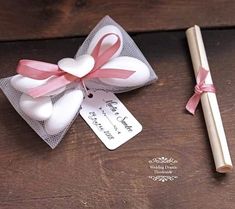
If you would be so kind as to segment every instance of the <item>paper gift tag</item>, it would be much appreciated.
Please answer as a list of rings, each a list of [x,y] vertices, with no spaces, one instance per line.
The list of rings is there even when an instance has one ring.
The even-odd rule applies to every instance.
[[[113,93],[109,92],[102,91],[90,91],[92,97],[86,96],[81,106],[82,108],[80,114],[86,122],[100,139],[105,145],[108,149],[113,150],[115,149],[132,138],[136,135],[142,130],[142,126],[127,109]]]

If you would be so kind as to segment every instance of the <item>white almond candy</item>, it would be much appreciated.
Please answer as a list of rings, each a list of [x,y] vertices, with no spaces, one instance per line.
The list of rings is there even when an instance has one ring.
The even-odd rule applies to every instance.
[[[112,58],[117,57],[119,56],[123,48],[123,39],[121,31],[116,26],[112,25],[109,25],[102,27],[95,35],[91,41],[88,48],[87,53],[90,54],[91,54],[93,50],[97,44],[100,39],[105,35],[111,33],[113,33],[119,36],[121,43],[120,47],[119,48],[116,53],[112,56]],[[111,46],[117,41],[117,37],[115,35],[112,35],[108,36],[103,40],[102,45],[100,51],[100,53],[104,52],[107,48]]]
[[[150,71],[147,65],[141,61],[135,58],[126,56],[121,56],[123,57],[118,57],[113,59],[104,65],[103,64],[102,69],[108,68],[115,69],[120,69],[131,70],[136,71],[130,77],[126,79],[112,78],[100,78],[100,80],[104,83],[115,86],[124,87],[130,87],[137,86],[145,84],[148,80],[150,76]]]
[[[11,84],[15,89],[19,91],[27,94],[28,90],[30,90],[31,89],[47,83],[47,82],[53,78],[53,77],[48,78],[50,79],[38,80],[34,79],[22,76],[23,75],[17,74],[11,78]],[[46,96],[56,95],[64,91],[65,89],[65,87],[63,87],[56,90],[45,95]]]
[[[45,130],[48,134],[53,135],[54,135],[62,131],[71,123],[79,109],[81,104],[83,100],[83,93],[82,91],[78,89],[73,89],[75,90],[68,90],[59,100],[55,102],[52,115],[51,116],[46,122],[45,120]]]
[[[90,72],[93,69],[95,62],[94,58],[90,55],[86,54],[85,55],[79,56],[76,60],[72,58],[65,58],[61,59],[58,63],[59,68],[64,71],[68,73],[78,77],[80,78],[84,76]]]
[[[35,99],[25,94],[22,94],[20,98],[19,104],[22,111],[28,116],[32,119],[40,121],[46,120],[52,115],[53,107],[50,97],[43,97],[35,98]]]
[[[11,84],[15,89],[24,93],[26,93],[29,89],[42,85],[46,83],[48,79],[40,80],[33,79],[26,77],[23,76],[19,74],[16,75],[12,77],[10,83],[11,81]]]

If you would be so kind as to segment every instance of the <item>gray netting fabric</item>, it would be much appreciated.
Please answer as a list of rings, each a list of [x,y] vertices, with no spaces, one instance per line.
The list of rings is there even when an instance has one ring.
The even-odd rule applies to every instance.
[[[53,149],[57,146],[73,122],[73,121],[61,132],[55,135],[48,135],[44,128],[43,122],[38,121],[32,119],[25,114],[21,109],[19,105],[20,95],[21,97],[22,93],[14,89],[11,84],[10,81],[12,77],[8,77],[6,78],[0,79],[0,87],[12,105],[15,109],[21,116],[37,134]],[[60,94],[52,97],[52,102],[54,103],[64,94],[62,93]],[[70,86],[65,89],[75,88],[80,88],[80,85],[76,87],[73,85]],[[79,113],[79,111],[74,118],[75,120],[76,118]]]
[[[124,29],[118,24],[108,16],[105,16],[96,26],[90,33],[89,35],[85,40],[82,45],[78,50],[75,56],[76,57],[86,53],[88,46],[92,39],[99,29],[107,25],[113,25],[117,27],[118,27],[122,34],[123,38],[123,49],[120,55],[118,56],[128,56],[136,58],[140,60],[145,63],[148,67],[150,71],[150,74],[149,81],[146,83],[144,85],[148,85],[155,81],[157,78],[156,74],[138,47],[132,39]],[[143,85],[142,85],[133,87],[116,87],[108,85],[103,83],[99,80],[98,79],[94,79],[92,80],[86,81],[86,86],[91,89],[99,89],[103,90],[103,89],[114,92],[115,93],[120,93],[136,89],[143,86]]]
[[[19,105],[20,95],[21,97],[22,93],[14,89],[11,84],[10,81],[12,77],[8,77],[6,78],[0,79],[0,87],[14,108],[36,133],[53,149],[57,146],[71,125],[78,115],[79,110],[76,115],[68,126],[64,130],[59,133],[55,135],[50,135],[45,131],[44,126],[44,122],[40,122],[32,119],[25,114],[21,109]],[[148,82],[143,85],[147,85],[151,83],[157,79],[157,77],[153,70],[139,49],[131,38],[120,25],[119,25],[108,16],[106,16],[100,21],[94,29],[93,29],[77,52],[75,58],[86,53],[90,42],[98,30],[104,26],[109,25],[113,25],[119,28],[123,36],[123,49],[120,56],[129,56],[134,57],[140,60],[145,63],[148,67],[150,71],[150,77]],[[102,83],[99,79],[90,80],[86,81],[86,86],[91,89],[100,89],[114,92],[115,93],[119,93],[129,91],[141,87],[141,86],[130,87],[124,88],[126,87],[115,87]],[[81,89],[81,85],[76,83],[72,83],[74,84],[67,86],[65,91],[72,88],[77,88]],[[51,96],[53,104],[61,97],[63,96],[64,92],[60,94],[52,97]]]

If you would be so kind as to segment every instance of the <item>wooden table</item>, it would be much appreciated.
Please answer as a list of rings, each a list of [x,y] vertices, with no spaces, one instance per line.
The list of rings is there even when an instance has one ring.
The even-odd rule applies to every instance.
[[[208,209],[233,209],[235,205],[235,176],[234,172],[225,175],[216,173],[210,147],[201,107],[199,107],[194,117],[184,111],[185,105],[192,93],[195,82],[191,61],[185,36],[184,30],[163,32],[158,31],[147,33],[135,33],[131,35],[160,78],[156,83],[131,92],[117,95],[119,98],[139,121],[143,126],[143,131],[130,141],[114,151],[108,151],[79,115],[62,141],[56,149],[52,150],[42,141],[16,112],[2,93],[0,95],[0,209],[67,208],[71,209],[84,208],[105,208],[174,209],[195,209],[199,208]],[[234,127],[235,121],[235,64],[234,60],[235,50],[235,28],[225,29],[206,29],[202,31],[214,82],[217,88],[217,96],[232,158],[235,159],[235,131]],[[0,77],[14,76],[17,61],[22,58],[35,59],[55,63],[61,58],[74,56],[78,47],[83,42],[84,37],[56,39],[0,42]],[[164,182],[159,179],[153,179],[162,170],[161,165],[166,170],[173,173],[166,175],[178,177]],[[8,39],[34,38],[37,34],[23,33],[17,37],[12,36]],[[232,16],[230,23],[234,24],[235,20]],[[166,158],[172,162],[162,161]],[[42,33],[38,38],[45,37]],[[220,4],[227,1],[220,1]]]

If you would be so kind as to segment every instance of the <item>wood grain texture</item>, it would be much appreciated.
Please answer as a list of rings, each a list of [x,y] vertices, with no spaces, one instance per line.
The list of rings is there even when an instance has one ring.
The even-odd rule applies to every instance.
[[[11,0],[8,1],[0,0],[0,40],[9,40],[47,38],[71,36],[78,36],[88,34],[97,22],[106,15],[110,15],[115,20],[119,23],[129,32],[151,31],[187,28],[195,24],[205,27],[222,27],[235,25],[235,2],[230,0],[211,0],[207,1],[203,0],[162,0],[158,1],[154,0],[142,0],[138,1],[134,0],[108,0],[110,1],[102,0],[97,1],[93,0],[59,0],[55,1],[51,0],[19,0],[15,1]]]
[[[161,32],[137,35],[133,37],[159,76],[159,80],[154,84],[128,93],[117,95],[143,126],[143,131],[133,139],[114,151],[108,151],[100,141],[80,117],[78,117],[59,146],[55,150],[51,150],[33,131],[15,111],[1,92],[0,97],[0,209],[6,209],[41,209],[88,208],[107,209],[111,208],[144,209],[199,209],[233,209],[235,204],[235,172],[225,175],[216,173],[210,148],[206,128],[200,106],[195,117],[186,113],[184,107],[191,94],[195,81],[189,53],[184,32]],[[234,97],[235,71],[234,55],[235,51],[235,30],[202,30],[203,35],[214,82],[217,88],[217,95],[232,157],[235,160],[235,131],[234,127],[235,121]],[[6,77],[14,74],[18,58],[26,58],[55,62],[65,56],[73,56],[83,39],[74,38],[54,40],[13,42],[0,43],[0,77]],[[178,160],[176,174],[179,179],[162,183],[148,178],[154,171],[150,169],[148,160],[162,156]]]

